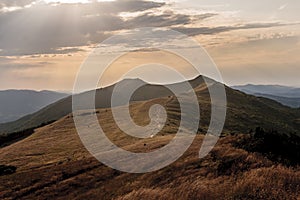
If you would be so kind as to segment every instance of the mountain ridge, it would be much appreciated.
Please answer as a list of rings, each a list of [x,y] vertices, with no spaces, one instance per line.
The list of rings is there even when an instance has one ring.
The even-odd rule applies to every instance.
[[[296,109],[292,109],[282,105],[273,100],[267,99],[261,97],[259,98],[237,91],[225,86],[228,100],[228,107],[227,120],[225,126],[226,132],[249,131],[257,126],[261,126],[269,129],[276,128],[283,132],[291,133],[295,131],[299,133],[300,111]],[[72,96],[68,96],[32,114],[10,123],[0,124],[0,134],[5,135],[24,130],[40,126],[59,119],[71,113],[72,111]],[[146,101],[152,99],[167,97],[172,97],[174,94],[164,87],[166,86],[147,84],[135,92],[131,100],[133,101]],[[206,122],[201,126],[206,127],[209,122],[210,108],[210,98],[207,86],[202,76],[200,76],[188,82],[190,82],[197,94],[199,102],[203,108],[202,108],[208,115],[201,118]],[[109,108],[111,103],[111,96],[114,86],[114,85],[105,88],[97,89],[96,94],[96,108]],[[211,79],[206,79],[210,83],[209,87],[216,87],[221,86],[221,84]],[[77,95],[85,102],[86,95],[91,95],[91,90]],[[273,113],[278,113],[279,117],[275,117]],[[148,92],[143,92],[144,90]]]
[[[22,117],[35,112],[48,105],[57,101],[58,100],[63,98],[67,96],[67,94],[51,91],[46,91],[24,90],[19,90],[11,89],[9,90],[4,90],[0,91],[0,123],[3,123],[7,122],[14,121]]]
[[[254,95],[259,97],[263,97],[267,98],[272,99],[286,106],[288,106],[294,108],[299,108],[300,106],[300,88],[286,86],[274,85],[262,85],[246,84],[248,85],[232,86],[233,90],[234,89],[244,92],[248,94]]]

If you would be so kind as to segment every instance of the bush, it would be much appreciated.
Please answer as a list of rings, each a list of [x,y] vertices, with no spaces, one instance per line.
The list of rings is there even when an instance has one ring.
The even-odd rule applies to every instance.
[[[7,175],[15,173],[17,168],[14,166],[0,165],[0,176]]]
[[[254,133],[249,135],[249,137],[242,139],[244,140],[239,141],[235,144],[237,147],[242,148],[250,152],[258,152],[263,154],[271,160],[281,163],[288,166],[299,165],[300,159],[300,137],[295,134],[290,134],[290,135],[278,133],[276,130],[266,131],[258,126]]]

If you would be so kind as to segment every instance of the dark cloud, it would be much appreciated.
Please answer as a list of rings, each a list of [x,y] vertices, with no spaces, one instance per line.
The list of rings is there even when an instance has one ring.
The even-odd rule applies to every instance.
[[[4,49],[0,53],[0,55],[5,56],[44,54],[65,54],[80,51],[77,47],[92,44],[96,44],[101,42],[110,36],[112,31],[137,28],[142,27],[168,27],[176,25],[186,25],[191,23],[195,20],[202,20],[216,15],[209,13],[201,15],[192,16],[181,14],[177,14],[172,11],[166,11],[158,16],[146,10],[163,6],[166,4],[157,2],[134,0],[121,0],[112,2],[98,2],[87,4],[61,4],[57,6],[44,5],[39,4],[30,8],[22,9],[17,11],[0,14],[0,49]],[[122,12],[136,12],[138,11],[144,11],[146,12],[132,19],[125,20],[118,15]],[[29,3],[29,1],[21,1],[18,6]],[[8,5],[17,5],[17,0]],[[68,49],[60,50],[64,47],[69,47]]]
[[[166,3],[159,2],[155,2],[139,0],[115,0],[117,1],[107,2],[96,2],[85,4],[79,4],[81,3],[73,4],[68,4],[60,3],[59,7],[69,8],[73,6],[77,7],[80,6],[80,10],[81,8],[83,14],[90,14],[94,12],[116,13],[125,12],[131,12],[144,11],[149,9],[163,6]],[[42,2],[44,1],[36,0],[1,0],[0,4],[0,8],[7,7],[23,7],[32,3],[35,3],[39,5],[43,5],[47,4]]]
[[[121,12],[129,12],[144,11],[153,8],[161,7],[166,4],[154,2],[134,0],[129,1],[120,0],[112,2],[104,2],[85,4],[63,4],[56,6],[43,5],[39,4],[30,8],[22,9],[17,11],[0,14],[0,49],[3,49],[0,54],[8,56],[13,55],[22,55],[60,53],[65,53],[58,49],[62,47],[75,47],[98,43],[110,36],[109,32],[124,29],[128,27],[122,18],[117,15]],[[78,49],[75,48],[71,50],[77,51]]]
[[[131,12],[144,11],[149,9],[161,7],[165,5],[165,3],[159,2],[146,1],[136,0],[118,0],[120,1],[108,2],[103,2],[91,4],[85,4],[85,6],[89,7],[90,5],[92,9],[95,9],[102,12],[110,13],[110,14],[114,13],[127,12]]]
[[[119,30],[136,28],[141,27],[166,27],[176,25],[184,25],[192,22],[192,17],[188,15],[176,14],[171,11],[167,11],[159,15],[148,12],[127,21],[117,15],[121,12],[130,12],[143,11],[165,5],[166,4],[147,1],[117,1],[115,2],[105,2],[86,4],[80,5],[80,10],[76,4],[62,4],[58,6],[40,5],[29,8],[7,13],[0,14],[0,49],[4,49],[0,54],[6,56],[15,55],[49,54],[70,53],[72,50],[77,51],[76,47],[99,43],[110,36],[110,32]],[[66,52],[59,50],[63,47],[74,47]],[[195,16],[202,19],[212,16],[211,14],[206,15]]]
[[[151,12],[147,12],[130,20],[126,21],[126,26],[134,28],[139,27],[168,27],[178,25],[185,25],[193,23],[196,21],[205,19],[210,18],[217,15],[218,14],[212,13],[207,13],[199,15],[195,15],[177,14],[172,11],[165,11],[164,13],[157,15],[156,15]]]
[[[231,26],[187,28],[183,26],[191,24],[197,21],[206,19],[217,15],[213,13],[207,13],[199,15],[177,14],[172,11],[166,11],[160,14],[156,14],[147,10],[154,8],[163,7],[165,3],[137,0],[120,0],[111,2],[98,2],[86,4],[62,4],[55,6],[45,5],[39,4],[28,8],[6,13],[0,13],[0,50],[0,56],[32,55],[39,54],[66,54],[81,51],[78,47],[93,44],[97,44],[111,36],[113,31],[123,30],[144,27],[177,27],[173,29],[191,36],[202,34],[214,34],[228,31],[244,29],[264,28],[288,25],[279,23],[261,23]],[[138,11],[144,11],[142,14],[131,19],[126,20],[118,15],[122,12],[136,12]],[[20,5],[22,4],[29,3],[29,1],[20,1]],[[17,4],[17,1],[12,1],[10,5]],[[2,2],[8,5],[8,0]]]
[[[79,11],[75,5],[64,4],[60,6],[37,6],[29,9],[25,9],[0,15],[0,49],[4,49],[0,54],[1,55],[11,56],[16,55],[49,54],[55,54],[68,53],[72,50],[77,51],[76,47],[81,46],[98,43],[111,36],[110,32],[113,31],[143,27],[169,27],[175,25],[183,25],[192,23],[193,18],[204,19],[213,16],[212,14],[205,14],[192,17],[188,15],[176,14],[170,11],[158,15],[148,12],[129,20],[125,21],[116,14],[109,13],[105,12],[96,14],[95,12],[89,13],[81,7]],[[63,51],[59,49],[63,47],[75,47],[72,49]],[[158,5],[150,3],[153,7]],[[135,12],[138,9],[134,8]]]
[[[198,27],[194,28],[184,27],[178,27],[173,29],[175,30],[190,36],[201,35],[207,35],[216,34],[220,33],[225,32],[236,30],[243,30],[252,29],[267,28],[283,26],[295,25],[295,23],[253,23],[249,24],[239,25],[232,26],[228,26],[210,27]]]
[[[200,20],[202,20],[213,17],[219,15],[216,13],[206,13],[202,14],[193,16],[193,18]]]
[[[188,24],[192,22],[191,16],[187,15],[179,14],[173,14],[175,13],[169,11],[159,15],[155,15],[152,13],[148,12],[141,15],[125,22],[128,27],[134,27],[132,28],[141,27],[166,27],[174,25],[184,25]]]

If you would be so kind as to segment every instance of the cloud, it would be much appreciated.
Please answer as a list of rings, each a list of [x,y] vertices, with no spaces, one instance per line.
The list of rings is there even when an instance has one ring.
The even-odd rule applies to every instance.
[[[161,7],[162,6],[166,4],[162,2],[156,2],[140,0],[121,0],[102,2],[91,1],[91,3],[84,4],[78,3],[67,4],[63,3],[51,3],[47,4],[43,1],[39,0],[2,0],[0,3],[0,8],[8,7],[24,7],[24,6],[36,4],[37,5],[54,5],[60,7],[68,8],[72,7],[76,7],[80,6],[80,9],[84,12],[82,13],[90,14],[94,12],[99,13],[97,12],[104,13],[110,13],[131,12],[144,11],[153,8]]]
[[[284,10],[287,6],[289,4],[283,4],[285,5],[281,5],[278,9],[279,10]]]
[[[1,0],[0,4],[0,8],[9,7],[22,7],[30,4],[36,1],[32,0]]]
[[[0,13],[0,49],[4,49],[0,53],[1,56],[43,54],[49,54],[64,53],[58,48],[67,47],[71,47],[84,46],[90,44],[98,43],[110,36],[110,31],[122,30],[126,27],[124,22],[117,14],[121,12],[131,12],[144,11],[152,8],[156,8],[165,5],[161,3],[146,1],[123,1],[119,0],[114,2],[104,2],[85,4],[80,5],[80,10],[76,4],[63,4],[55,6],[45,5],[38,5],[12,12],[4,13]],[[73,48],[72,50],[76,51],[79,49]]]
[[[104,2],[85,4],[81,4],[79,9],[77,4],[62,4],[54,6],[44,5],[38,5],[12,12],[4,13],[0,14],[0,49],[4,49],[0,53],[0,55],[5,56],[45,54],[55,54],[70,53],[80,51],[77,47],[100,43],[111,35],[113,31],[117,31],[142,27],[166,27],[182,25],[186,25],[192,23],[196,20],[202,20],[216,15],[211,13],[190,16],[187,14],[177,14],[172,11],[165,11],[159,14],[155,14],[147,10],[164,6],[165,3],[152,2],[148,1],[123,1],[119,0],[114,2]],[[142,14],[131,19],[125,20],[119,14],[123,12],[141,12]],[[69,46],[69,49],[62,51],[61,49]]]
[[[168,27],[176,25],[184,25],[191,24],[196,21],[199,20],[203,20],[214,16],[218,14],[212,13],[206,13],[194,16],[195,15],[181,14],[177,14],[172,11],[168,10],[160,14],[155,14],[151,12],[146,12],[132,19],[126,21],[126,26],[130,28],[130,27],[134,28],[139,27]]]
[[[110,36],[110,31],[122,30],[126,27],[126,23],[117,15],[121,12],[133,12],[142,11],[163,6],[164,3],[136,0],[120,0],[111,2],[96,2],[88,4],[81,4],[79,10],[77,4],[61,4],[56,6],[44,5],[40,4],[12,12],[4,13],[0,13],[0,49],[4,49],[0,53],[3,56],[23,55],[42,54],[46,54],[67,53],[58,49],[65,47],[72,47],[83,46],[100,42]],[[9,2],[9,0],[2,3],[8,6],[19,6],[32,1],[21,1],[19,5],[17,1]]]
[[[165,12],[162,14],[156,15],[150,12],[145,13],[130,20],[126,21],[127,26],[130,27],[147,27],[145,26],[154,27],[164,27],[181,24],[189,24],[191,21],[191,17],[188,15],[179,14],[175,14],[171,11],[169,12]]]
[[[79,47],[99,43],[111,36],[113,32],[117,31],[143,27],[168,27],[191,36],[202,34],[214,34],[236,30],[263,28],[291,25],[292,24],[274,23],[251,23],[242,25],[207,27],[190,27],[200,21],[219,15],[216,13],[204,13],[197,15],[179,14],[171,10],[165,10],[166,3],[138,0],[119,0],[110,2],[97,2],[85,4],[59,4],[55,6],[43,4],[38,4],[31,7],[11,12],[4,13],[0,13],[0,50],[0,56],[34,55],[43,54],[65,54],[82,51]],[[32,3],[32,1],[3,1],[2,4],[13,6],[20,6],[24,4]],[[124,12],[135,13],[139,13],[139,15],[126,20],[119,15]],[[160,9],[159,13],[156,9]]]
[[[29,63],[19,62],[19,59],[16,58],[0,57],[0,67],[1,73],[4,73],[5,71],[18,70],[28,69],[30,68],[43,67],[47,65],[51,65],[54,63],[43,61],[41,61]]]
[[[177,27],[173,29],[180,32],[181,32],[190,36],[203,35],[209,35],[216,34],[224,32],[232,31],[237,30],[258,29],[276,27],[293,25],[297,25],[300,23],[282,23],[276,22],[274,23],[252,23],[241,25],[226,26],[210,27],[198,27],[194,28],[186,27]]]

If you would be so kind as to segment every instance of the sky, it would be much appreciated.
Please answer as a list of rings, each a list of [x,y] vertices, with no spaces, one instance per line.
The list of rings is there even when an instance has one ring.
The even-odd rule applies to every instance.
[[[208,53],[218,67],[226,85],[259,84],[274,84],[300,87],[299,71],[300,57],[300,17],[298,13],[300,9],[300,2],[293,0],[266,0],[260,1],[220,0],[100,0],[0,0],[0,90],[11,89],[22,89],[71,91],[78,71],[82,64],[97,45],[116,34],[137,28],[148,27],[168,28],[183,33],[197,41]],[[141,51],[130,54],[117,61],[107,73],[106,85],[118,80],[120,72],[142,63],[151,62],[153,58],[160,58],[160,62],[177,68],[191,77],[195,74],[185,68],[187,64],[178,58],[170,58],[168,53],[157,51]]]

